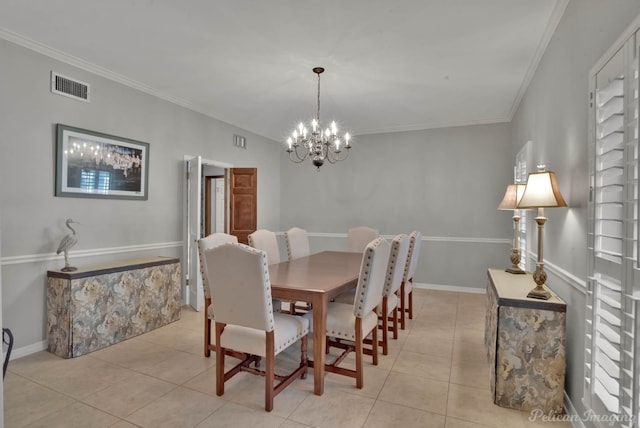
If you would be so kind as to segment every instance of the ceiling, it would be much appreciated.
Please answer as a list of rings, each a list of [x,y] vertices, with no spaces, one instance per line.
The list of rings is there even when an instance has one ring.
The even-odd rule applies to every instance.
[[[341,129],[356,135],[509,121],[569,0],[269,0],[0,0],[0,37],[266,137],[283,142],[299,121],[315,117],[317,78],[311,68],[322,65],[326,70],[321,79],[321,121],[325,124],[335,119]]]

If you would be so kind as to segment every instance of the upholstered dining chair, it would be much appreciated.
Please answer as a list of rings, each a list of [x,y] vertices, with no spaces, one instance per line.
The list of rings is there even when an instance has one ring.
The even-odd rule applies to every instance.
[[[394,339],[398,339],[398,309],[400,302],[399,296],[409,251],[410,243],[410,237],[405,234],[400,234],[395,236],[391,242],[391,247],[388,261],[386,278],[381,305],[377,309],[378,315],[382,322],[382,338],[380,343],[382,344],[383,355],[388,355],[388,332],[392,330]],[[387,323],[391,320],[392,326]]]
[[[347,246],[347,252],[363,252],[369,242],[373,241],[374,239],[378,238],[379,234],[378,230],[369,227],[363,226],[348,229]]]
[[[273,408],[274,397],[298,377],[305,378],[308,366],[307,349],[307,338],[309,330],[309,320],[303,317],[274,312],[272,305],[271,290],[266,252],[241,244],[226,244],[205,251],[205,269],[216,274],[210,277],[209,283],[215,315],[215,335],[217,347],[216,358],[216,392],[218,396],[224,395],[224,383],[240,372],[244,371],[265,376],[265,410],[270,412]],[[285,349],[300,341],[301,351],[301,360],[297,368],[285,376],[275,375],[275,357]],[[225,373],[225,357],[232,352],[245,354],[241,361]],[[258,370],[261,358],[265,359],[264,370]]]
[[[280,263],[281,260],[276,234],[272,231],[260,229],[248,235],[248,242],[251,247],[265,251],[267,255],[267,260],[269,265]],[[282,308],[282,301],[278,299],[274,299],[273,303],[274,305],[274,310],[280,311]],[[293,310],[294,303],[290,303]]]
[[[405,315],[408,315],[408,319],[413,319],[413,279],[420,254],[422,239],[422,235],[420,231],[414,231],[409,234],[410,242],[409,252],[401,286],[400,299],[400,325],[401,329],[405,330]]]
[[[309,239],[306,230],[296,227],[288,229],[284,234],[286,243],[288,259],[289,261],[310,255],[310,248]],[[311,309],[311,305],[306,302],[289,302],[292,314],[298,314],[301,312],[305,312]]]
[[[286,243],[288,258],[290,260],[308,256],[310,253],[309,239],[306,231],[300,228],[294,227],[284,233]]]
[[[251,247],[267,252],[268,265],[280,263],[281,259],[276,236],[274,232],[264,229],[260,229],[248,235],[248,242]]]
[[[199,264],[202,280],[204,295],[204,353],[205,357],[209,357],[211,351],[216,351],[216,345],[211,343],[211,326],[214,319],[213,307],[211,305],[211,299],[209,283],[204,267],[204,251],[226,243],[237,243],[239,239],[235,236],[223,233],[214,233],[198,240],[198,246]]]
[[[343,353],[335,359],[334,363],[325,365],[325,370],[331,372],[351,377],[356,379],[356,387],[361,389],[363,385],[363,369],[364,339],[371,333],[372,350],[372,361],[375,366],[378,362],[378,316],[376,310],[381,303],[391,245],[381,237],[367,244],[363,254],[357,287],[355,301],[351,304],[336,302],[329,303],[327,310],[326,326],[327,336],[327,349],[332,346],[343,349]],[[355,358],[356,366],[355,370],[348,369],[338,366],[350,351],[355,351]],[[310,313],[304,316],[309,317]]]

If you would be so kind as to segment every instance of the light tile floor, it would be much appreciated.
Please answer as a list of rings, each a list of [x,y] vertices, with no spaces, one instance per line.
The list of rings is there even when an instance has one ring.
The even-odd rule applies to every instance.
[[[489,367],[483,342],[485,307],[485,295],[417,289],[414,293],[415,315],[397,340],[391,340],[389,355],[380,357],[378,367],[366,356],[364,389],[356,389],[354,379],[327,373],[324,396],[313,395],[313,372],[304,380],[297,380],[275,398],[274,409],[270,414],[264,411],[263,378],[245,373],[240,374],[225,384],[225,396],[217,397],[215,393],[215,356],[204,358],[202,341],[203,327],[202,314],[184,307],[180,321],[105,349],[72,359],[62,359],[44,351],[11,361],[4,383],[5,427],[89,428],[166,427],[188,428],[193,427],[368,427],[475,428],[486,426],[518,428],[530,428],[538,426],[569,427],[569,422],[552,422],[530,421],[528,413],[502,408],[493,404],[490,396]],[[298,346],[294,346],[278,359],[278,367],[285,369],[295,364],[299,356]],[[344,364],[354,364],[348,357]]]

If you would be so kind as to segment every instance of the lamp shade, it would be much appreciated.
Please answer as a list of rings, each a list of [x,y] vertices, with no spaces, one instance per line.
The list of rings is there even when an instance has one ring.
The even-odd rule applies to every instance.
[[[519,209],[518,204],[523,195],[525,187],[525,184],[509,184],[506,189],[505,194],[502,201],[497,208],[500,210],[512,210]]]
[[[529,174],[524,193],[518,204],[518,208],[534,208],[557,207],[568,207],[561,194],[556,181],[555,173],[551,171],[542,171]]]

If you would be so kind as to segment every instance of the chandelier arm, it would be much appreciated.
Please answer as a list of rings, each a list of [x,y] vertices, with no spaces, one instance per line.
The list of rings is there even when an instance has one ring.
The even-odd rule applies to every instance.
[[[301,157],[298,151],[298,149],[299,145],[295,145],[292,150],[287,150],[289,153],[289,159],[295,163],[300,163],[304,161],[308,156],[308,152],[305,152],[303,156]],[[297,160],[293,157],[292,153],[294,153],[295,151],[295,156]]]
[[[297,160],[292,156],[292,152],[289,152],[289,157],[290,161],[291,161],[295,163],[301,163],[306,159],[302,158],[302,159],[296,155],[296,156],[298,159]]]
[[[339,154],[334,151],[336,150],[332,150],[328,148],[327,149],[327,154],[326,159],[327,159],[329,163],[333,164],[340,161],[344,161],[349,155],[349,149],[341,149]],[[340,153],[345,153],[342,157]]]

